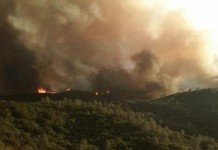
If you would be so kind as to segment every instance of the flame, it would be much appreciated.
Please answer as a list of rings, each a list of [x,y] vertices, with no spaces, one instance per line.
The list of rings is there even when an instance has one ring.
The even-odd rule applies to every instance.
[[[112,92],[109,90],[105,90],[107,91],[96,91],[95,94],[96,96],[103,95],[108,95]]]
[[[40,89],[37,89],[37,91],[39,94],[43,94],[47,93],[50,94],[54,94],[58,92],[53,91],[49,91],[42,88],[38,88]]]
[[[41,88],[37,89],[38,93],[43,94],[43,93],[47,93],[45,89]]]
[[[50,94],[54,94],[64,92],[68,92],[72,90],[69,88],[65,90],[61,91],[55,91],[47,90],[43,88],[38,88],[37,91],[39,94],[43,94],[47,93]]]

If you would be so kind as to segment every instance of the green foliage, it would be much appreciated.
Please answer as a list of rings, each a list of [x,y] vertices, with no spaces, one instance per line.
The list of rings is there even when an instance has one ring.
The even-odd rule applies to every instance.
[[[199,136],[197,137],[185,135],[184,131],[180,132],[176,132],[162,127],[153,119],[151,114],[134,112],[123,108],[121,106],[109,103],[107,104],[97,101],[89,102],[85,102],[81,100],[63,100],[53,101],[47,98],[37,102],[22,102],[0,101],[0,149],[14,149],[31,150],[52,149],[63,150],[67,149],[90,150],[112,150],[116,149],[121,150],[149,149],[150,150],[166,150],[170,149],[181,150],[192,150],[201,149],[203,150],[218,149],[217,143],[211,138]]]
[[[146,112],[144,113],[151,112],[153,115],[154,119],[158,121],[163,126],[167,126],[171,129],[178,131],[182,130],[191,135],[198,135],[198,134],[212,137],[218,139],[218,89],[205,89],[201,90],[183,93],[173,95],[162,98],[156,100],[136,102],[137,101],[131,102],[126,102],[125,106],[126,104],[133,110],[141,112]]]

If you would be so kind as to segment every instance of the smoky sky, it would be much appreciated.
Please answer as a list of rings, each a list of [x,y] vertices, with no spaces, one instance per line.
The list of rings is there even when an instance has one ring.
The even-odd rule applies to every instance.
[[[140,7],[134,0],[113,0],[109,1],[95,0],[91,1],[81,0],[54,0],[40,1],[30,0],[29,1],[21,0],[12,2],[4,0],[1,6],[1,24],[0,28],[1,36],[1,57],[0,80],[1,84],[0,88],[1,92],[9,91],[30,91],[39,87],[43,87],[48,89],[57,91],[69,88],[73,89],[90,90],[104,90],[109,89],[112,91],[140,91],[148,96],[156,96],[165,95],[186,88],[202,88],[210,86],[215,86],[205,64],[206,60],[204,51],[205,45],[203,33],[197,31],[189,25],[180,12],[174,11],[165,12],[160,6],[148,6]]]
[[[33,67],[34,61],[34,57],[24,44],[18,41],[17,37],[19,33],[18,31],[11,27],[7,20],[7,16],[13,8],[13,4],[3,0],[0,3],[0,57],[0,62],[1,60],[0,67],[0,94],[20,93],[28,91],[29,92],[33,92],[34,90],[37,86],[37,72]]]

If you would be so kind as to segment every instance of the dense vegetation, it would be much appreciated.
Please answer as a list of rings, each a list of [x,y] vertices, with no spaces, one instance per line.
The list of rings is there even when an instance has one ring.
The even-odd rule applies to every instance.
[[[118,105],[104,103],[95,101],[91,102],[86,102],[79,100],[63,100],[53,101],[48,98],[42,99],[44,100],[33,102],[24,102],[0,101],[0,149],[20,149],[24,150],[51,149],[61,149],[96,150],[111,150],[115,149],[124,150],[130,149],[139,150],[143,149],[156,150],[183,150],[191,149],[196,150],[200,149],[205,150],[209,150],[218,149],[218,144],[211,138],[199,136],[188,136],[183,131],[181,132],[172,131],[166,127],[164,128],[158,125],[152,117],[152,115],[147,113],[138,113],[125,109]]]
[[[170,129],[177,130],[177,131],[184,130],[186,133],[196,135],[200,134],[213,137],[218,139],[218,89],[203,89],[205,90],[188,91],[190,92],[181,93],[169,96],[155,100],[151,101],[137,101],[139,102],[133,101],[128,103],[129,107],[136,111],[147,112],[151,112],[154,114],[154,118],[158,121],[165,126],[167,125]]]

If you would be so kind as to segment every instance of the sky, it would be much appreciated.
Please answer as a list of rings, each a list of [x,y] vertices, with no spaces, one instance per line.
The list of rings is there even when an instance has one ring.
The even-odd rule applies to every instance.
[[[54,91],[61,91],[67,88],[93,91],[100,90],[107,90],[123,92],[135,91],[143,93],[145,97],[157,97],[189,89],[217,87],[218,61],[217,43],[218,37],[218,22],[216,5],[216,1],[212,0],[139,0],[112,0],[108,1],[104,0],[94,0],[90,1],[84,0],[49,0],[45,1],[41,0],[36,1],[32,0],[27,1],[23,0],[15,1],[2,0],[0,3],[0,15],[1,19],[0,30],[1,35],[0,40],[0,57],[1,61],[0,70],[0,94],[12,93],[33,92],[42,87],[43,88]]]

